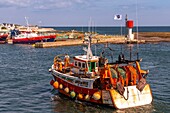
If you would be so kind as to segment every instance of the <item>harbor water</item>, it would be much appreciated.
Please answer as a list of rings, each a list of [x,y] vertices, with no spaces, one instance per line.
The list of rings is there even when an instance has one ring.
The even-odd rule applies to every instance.
[[[114,51],[112,52],[107,51],[104,55],[109,57],[110,61],[117,60],[117,56],[121,51],[125,53],[125,58],[129,59],[129,48],[132,48],[133,52],[132,55],[135,60],[136,56],[136,53],[139,52],[139,57],[143,59],[141,65],[142,69],[148,69],[151,71],[147,77],[147,81],[150,85],[152,89],[153,96],[153,100],[152,104],[144,106],[132,108],[121,110],[117,110],[111,107],[100,106],[82,102],[71,100],[67,98],[62,95],[55,95],[57,92],[53,90],[52,86],[50,85],[50,81],[52,77],[48,71],[53,62],[53,58],[57,55],[66,53],[71,54],[71,56],[77,55],[84,52],[82,50],[82,46],[72,46],[52,48],[35,48],[30,45],[12,45],[4,44],[0,45],[0,112],[3,113],[66,113],[104,113],[129,113],[133,112],[144,113],[168,113],[170,110],[170,79],[169,75],[170,69],[170,43],[157,43],[153,44],[127,45],[117,45],[111,44],[107,45]],[[95,45],[92,45],[93,53],[99,55],[104,46],[103,44],[99,44]]]

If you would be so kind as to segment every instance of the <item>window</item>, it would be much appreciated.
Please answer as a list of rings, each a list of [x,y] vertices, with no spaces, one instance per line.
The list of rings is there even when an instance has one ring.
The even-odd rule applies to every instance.
[[[77,84],[81,84],[79,83],[81,82],[76,80],[75,83]]]
[[[88,82],[81,82],[81,86],[88,87]]]
[[[77,66],[77,61],[75,61],[75,66]]]
[[[81,62],[78,62],[78,66],[81,67]]]
[[[73,79],[71,78],[67,78],[67,81],[72,82],[73,82]]]
[[[86,68],[85,65],[85,63],[82,63],[82,68]]]

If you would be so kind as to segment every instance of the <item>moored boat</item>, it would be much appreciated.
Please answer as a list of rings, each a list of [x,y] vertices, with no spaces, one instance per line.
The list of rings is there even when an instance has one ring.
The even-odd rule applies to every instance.
[[[150,86],[146,81],[146,75],[150,72],[147,70],[142,70],[140,67],[140,60],[126,60],[123,54],[120,54],[118,58],[119,58],[117,62],[108,63],[108,59],[101,56],[93,56],[91,48],[91,37],[89,37],[87,44],[88,44],[87,48],[84,48],[87,54],[83,55],[78,55],[73,57],[73,62],[70,62],[70,56],[66,54],[66,55],[59,55],[54,58],[54,62],[52,66],[49,70],[51,73],[54,79],[52,79],[50,83],[55,89],[59,91],[59,93],[63,94],[73,99],[94,103],[102,105],[106,105],[111,106],[118,109],[122,109],[132,107],[140,106],[144,105],[151,104],[152,100],[153,100],[152,93]],[[61,57],[63,56],[63,60]]]
[[[48,34],[46,35],[42,34],[44,35],[40,34],[42,35],[36,33],[30,32],[24,32],[26,33],[22,33],[13,37],[12,37],[11,41],[12,39],[13,44],[19,44],[17,43],[27,44],[39,42],[49,42],[54,41],[55,37],[56,39],[56,34]]]
[[[0,44],[2,44],[6,43],[6,40],[8,36],[8,34],[1,33],[0,36]]]

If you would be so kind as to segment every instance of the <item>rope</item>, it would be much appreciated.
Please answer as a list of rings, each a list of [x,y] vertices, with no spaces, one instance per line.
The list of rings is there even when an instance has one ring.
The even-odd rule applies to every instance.
[[[129,91],[127,86],[127,98],[125,98],[125,97],[122,93],[123,98],[126,100],[128,100],[129,96]]]

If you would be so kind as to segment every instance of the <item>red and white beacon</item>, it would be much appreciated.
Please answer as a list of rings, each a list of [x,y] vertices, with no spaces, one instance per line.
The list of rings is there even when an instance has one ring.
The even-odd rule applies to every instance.
[[[126,22],[126,26],[128,30],[127,40],[134,40],[134,34],[132,33],[132,29],[134,25],[133,22],[133,20],[127,20]]]

